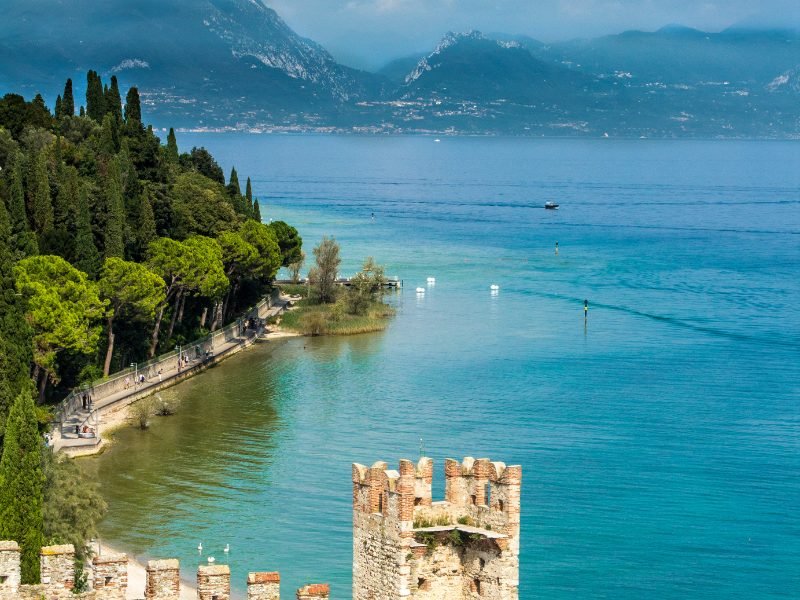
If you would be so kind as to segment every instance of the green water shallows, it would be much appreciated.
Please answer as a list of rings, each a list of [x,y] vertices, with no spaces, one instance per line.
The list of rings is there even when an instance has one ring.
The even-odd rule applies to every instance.
[[[800,594],[800,367],[800,243],[800,146],[795,143],[609,141],[486,139],[366,138],[221,135],[183,135],[181,146],[206,145],[223,163],[251,176],[266,218],[282,218],[298,226],[309,250],[324,233],[342,242],[345,274],[370,254],[406,281],[395,300],[399,313],[386,333],[343,339],[300,339],[260,346],[166,393],[181,398],[177,416],[157,420],[151,432],[122,431],[116,449],[83,463],[99,475],[112,511],[102,527],[105,538],[139,555],[180,557],[187,577],[210,554],[223,562],[226,543],[238,593],[248,570],[280,570],[286,599],[303,582],[330,581],[336,598],[349,597],[351,561],[350,463],[418,457],[421,438],[436,463],[435,494],[442,495],[442,459],[470,454],[523,465],[521,598],[789,598]],[[422,298],[413,292],[429,275],[438,279]],[[541,209],[547,199],[562,204],[558,212]],[[590,300],[589,321],[584,326],[583,299]]]

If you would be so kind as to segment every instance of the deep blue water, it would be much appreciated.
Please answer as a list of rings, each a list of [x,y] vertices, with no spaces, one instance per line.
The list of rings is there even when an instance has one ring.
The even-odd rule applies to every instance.
[[[443,457],[483,456],[523,466],[521,597],[525,599],[608,598],[799,598],[800,592],[800,143],[615,140],[455,139],[184,134],[178,137],[182,150],[205,144],[228,171],[235,164],[242,182],[250,174],[265,219],[283,219],[299,227],[308,255],[323,234],[334,235],[342,247],[346,274],[370,254],[405,282],[396,319],[385,333],[351,338],[295,340],[250,352],[169,392],[183,399],[182,410],[147,433],[122,432],[119,446],[95,461],[112,508],[103,535],[137,554],[180,557],[188,578],[198,561],[197,542],[212,550],[230,543],[234,582],[241,592],[247,570],[281,570],[286,599],[303,582],[330,581],[336,598],[350,597],[350,463],[419,457],[420,439],[435,462],[435,493],[442,494]],[[429,275],[438,281],[422,298],[414,293]],[[543,211],[546,199],[561,203],[560,211]],[[583,299],[591,304],[585,325]]]

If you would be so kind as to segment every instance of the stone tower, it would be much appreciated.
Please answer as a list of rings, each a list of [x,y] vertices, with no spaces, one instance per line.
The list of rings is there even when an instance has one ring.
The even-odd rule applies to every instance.
[[[521,467],[467,457],[461,462],[447,458],[445,465],[445,501],[432,502],[433,461],[423,457],[416,465],[408,460],[400,460],[399,470],[390,470],[385,462],[377,462],[371,467],[353,464],[353,598],[359,600],[518,600]]]

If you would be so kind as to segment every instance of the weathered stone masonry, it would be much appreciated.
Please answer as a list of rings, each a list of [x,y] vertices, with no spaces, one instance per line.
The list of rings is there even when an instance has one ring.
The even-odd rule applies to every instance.
[[[380,461],[369,467],[353,463],[353,600],[518,600],[521,467],[467,457],[461,462],[449,458],[445,462],[445,501],[432,502],[433,461],[424,457],[416,464],[402,459],[396,471]],[[41,585],[20,585],[20,548],[16,542],[0,541],[0,600],[124,600],[128,586],[128,557],[121,553],[93,557],[89,571],[89,591],[75,595],[75,551],[71,545],[42,547],[41,552]],[[148,561],[143,595],[146,600],[180,600],[180,562],[170,559]],[[197,570],[197,596],[199,600],[231,600],[230,570],[227,565],[202,565]],[[280,575],[276,572],[249,573],[247,581],[247,600],[280,600]],[[310,584],[296,590],[296,600],[330,600],[328,584]]]
[[[398,470],[390,470],[385,463],[379,462],[370,467],[353,464],[353,599],[358,600],[390,600],[411,598],[423,600],[517,600],[518,589],[521,467],[467,457],[462,463],[448,458],[445,464],[446,500],[433,503],[431,496],[433,464],[430,458],[422,458],[417,464],[401,459]]]

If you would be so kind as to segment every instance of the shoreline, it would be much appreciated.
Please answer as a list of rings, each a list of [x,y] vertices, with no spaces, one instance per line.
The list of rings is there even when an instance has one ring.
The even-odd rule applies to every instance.
[[[162,385],[156,386],[145,394],[138,394],[134,393],[113,403],[99,409],[97,413],[97,437],[99,441],[96,445],[86,446],[70,446],[62,445],[56,450],[64,453],[71,458],[87,457],[101,454],[113,444],[113,435],[115,431],[129,424],[131,419],[130,408],[139,401],[149,398],[170,387],[174,387],[185,381],[203,373],[209,368],[221,364],[230,358],[248,349],[256,344],[287,339],[297,337],[302,337],[302,334],[274,327],[262,338],[256,338],[249,344],[239,347],[234,351],[225,353],[211,364],[198,369],[187,370],[178,377],[173,376],[165,379]]]

